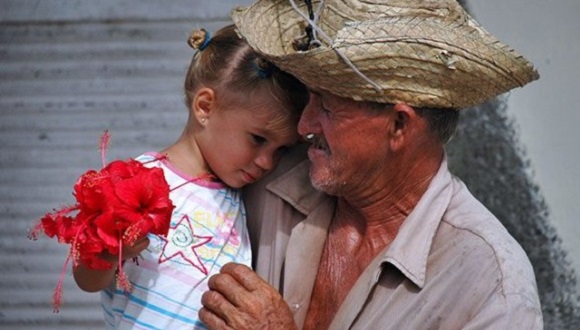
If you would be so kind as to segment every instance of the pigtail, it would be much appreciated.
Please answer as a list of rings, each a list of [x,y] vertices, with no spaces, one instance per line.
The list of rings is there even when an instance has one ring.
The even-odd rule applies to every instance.
[[[219,91],[225,101],[231,93],[235,97],[239,93],[250,94],[255,90],[268,90],[273,97],[277,100],[283,108],[287,108],[292,113],[299,113],[305,105],[304,99],[307,99],[307,91],[297,79],[286,73],[264,58],[260,56],[237,34],[235,26],[231,24],[218,30],[210,37],[209,33],[203,28],[194,29],[190,34],[187,40],[188,45],[195,50],[184,82],[185,102],[188,109],[191,107],[195,93],[201,86],[208,87]]]
[[[202,51],[207,47],[211,39],[210,33],[206,30],[202,28],[203,29],[197,29],[192,31],[187,41],[189,46],[195,50]]]

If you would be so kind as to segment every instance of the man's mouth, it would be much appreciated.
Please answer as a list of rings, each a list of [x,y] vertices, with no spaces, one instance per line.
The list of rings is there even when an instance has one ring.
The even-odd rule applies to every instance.
[[[326,141],[318,136],[314,135],[310,140],[311,146],[315,149],[326,151],[330,150],[329,149],[327,144]]]

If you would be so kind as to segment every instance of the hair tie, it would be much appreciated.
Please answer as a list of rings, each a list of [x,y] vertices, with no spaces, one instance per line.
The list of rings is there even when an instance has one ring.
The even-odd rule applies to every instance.
[[[202,51],[207,47],[210,42],[211,38],[211,34],[208,32],[204,30],[206,33],[205,32],[205,37],[203,43],[199,46],[199,50]]]
[[[192,31],[188,39],[188,43],[190,47],[194,49],[199,51],[203,51],[208,45],[210,43],[211,37],[210,33],[206,30],[202,28],[202,29]]]
[[[269,62],[261,58],[257,58],[254,62],[253,64],[260,78],[267,78],[271,76],[273,71],[275,67]]]

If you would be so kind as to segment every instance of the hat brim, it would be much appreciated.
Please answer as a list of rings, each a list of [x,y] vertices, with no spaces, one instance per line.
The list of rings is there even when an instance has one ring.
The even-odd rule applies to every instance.
[[[309,24],[292,7],[288,0],[259,0],[249,7],[235,9],[232,16],[240,34],[255,50],[282,69],[292,74],[309,86],[329,91],[334,94],[352,99],[388,103],[405,103],[419,107],[464,108],[473,106],[513,88],[522,86],[538,78],[538,74],[527,60],[479,26],[456,2],[439,1],[435,10],[427,11],[425,7],[411,6],[403,8],[384,5],[380,10],[344,5],[346,1],[327,1],[316,25],[332,40],[321,39],[322,46],[305,51],[296,51],[292,46],[294,40],[304,34],[304,28]],[[339,54],[343,55],[366,77],[379,86],[380,91],[353,70]],[[300,9],[307,12],[303,4]]]

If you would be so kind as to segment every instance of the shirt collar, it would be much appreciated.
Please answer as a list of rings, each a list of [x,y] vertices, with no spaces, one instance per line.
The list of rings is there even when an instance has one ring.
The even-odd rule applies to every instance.
[[[428,255],[438,226],[449,203],[452,195],[451,180],[451,174],[448,170],[447,163],[447,156],[444,156],[437,174],[433,178],[427,190],[402,225],[396,237],[383,253],[382,262],[388,262],[396,267],[419,288],[423,288],[425,281]],[[308,160],[304,160],[267,185],[267,189],[281,198],[294,207],[298,211],[307,216],[322,202],[329,197],[311,186],[309,175],[309,168],[310,164]]]
[[[307,159],[301,162],[273,181],[266,186],[266,189],[275,194],[291,205],[302,214],[307,215],[313,211],[327,196],[321,192],[312,187],[309,176],[309,171],[310,161]]]
[[[451,180],[451,174],[448,170],[447,163],[447,157],[445,156],[436,175],[433,178],[427,190],[415,207],[403,223],[396,237],[384,253],[383,262],[388,262],[396,267],[419,288],[423,288],[425,281],[427,262],[434,236],[445,211],[450,201],[452,193]]]

